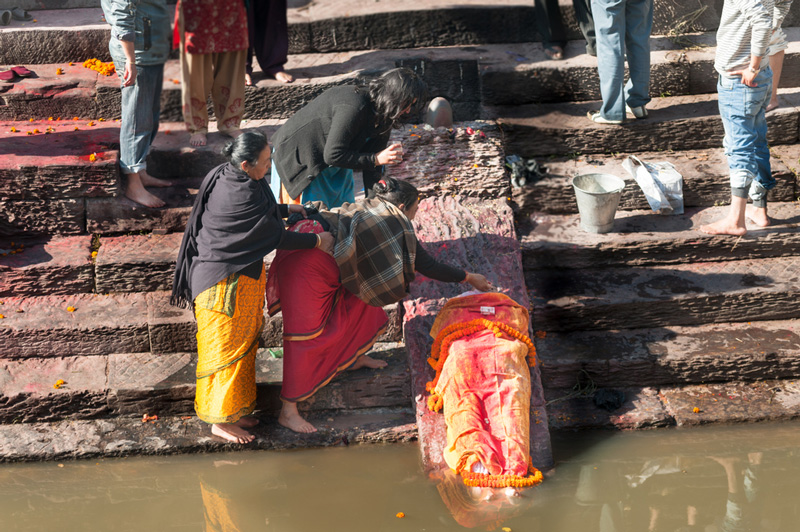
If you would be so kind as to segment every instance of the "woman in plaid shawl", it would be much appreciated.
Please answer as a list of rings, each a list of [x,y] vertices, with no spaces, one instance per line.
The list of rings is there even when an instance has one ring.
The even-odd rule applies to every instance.
[[[416,214],[419,202],[417,188],[404,181],[386,178],[374,186],[368,199],[346,204],[334,210],[302,220],[291,227],[291,232],[318,233],[329,230],[336,238],[333,256],[319,250],[278,250],[270,268],[267,285],[267,299],[270,316],[282,310],[284,329],[284,371],[281,397],[283,405],[278,422],[296,432],[315,432],[315,428],[298,414],[297,402],[307,399],[345,369],[385,367],[387,362],[370,358],[366,354],[385,329],[387,318],[382,307],[403,300],[417,271],[430,278],[445,282],[469,282],[476,290],[486,291],[492,288],[484,276],[438,262],[418,245],[411,222]]]

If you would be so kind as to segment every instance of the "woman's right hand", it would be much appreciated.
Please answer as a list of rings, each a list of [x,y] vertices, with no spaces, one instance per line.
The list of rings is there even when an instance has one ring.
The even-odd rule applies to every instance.
[[[467,272],[465,280],[477,290],[484,292],[489,291],[494,291],[495,289],[492,285],[484,276],[480,274]]]
[[[335,243],[335,239],[330,232],[317,233],[320,238],[320,244],[317,248],[330,255],[333,255],[333,251]]]
[[[380,166],[383,165],[388,165],[397,164],[402,161],[403,149],[401,143],[396,143],[389,146],[382,151],[376,154],[376,165]]]

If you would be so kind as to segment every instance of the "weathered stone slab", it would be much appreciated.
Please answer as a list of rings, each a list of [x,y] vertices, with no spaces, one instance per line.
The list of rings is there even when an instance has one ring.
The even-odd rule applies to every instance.
[[[547,176],[529,185],[512,189],[512,197],[518,208],[515,213],[519,222],[524,223],[523,218],[535,212],[558,214],[577,213],[577,205],[571,181],[574,176],[592,173],[608,173],[626,180],[626,186],[623,190],[618,210],[649,210],[650,206],[639,186],[622,164],[628,158],[627,154],[620,154],[549,158],[541,158],[537,161],[546,168]],[[689,207],[705,207],[730,203],[730,173],[726,158],[721,148],[714,149],[640,153],[636,156],[647,162],[671,162],[683,177],[684,206]],[[797,177],[782,160],[774,155],[771,159],[771,170],[777,184],[769,193],[769,202],[788,202],[797,199]],[[776,154],[781,147],[775,147]]]
[[[800,415],[800,385],[794,380],[774,380],[746,383],[736,382],[661,389],[660,394],[668,413],[675,418],[678,426],[687,426],[711,423],[735,423],[759,421],[771,421],[797,419]]]
[[[184,233],[169,233],[164,235],[155,234],[141,235],[131,235],[116,237],[105,237],[100,240],[100,246],[96,260],[96,289],[98,293],[121,292],[146,292],[160,290],[172,290],[175,264],[182,239]]]
[[[506,153],[529,157],[547,156],[557,154],[631,152],[632,146],[637,151],[678,150],[718,148],[722,143],[723,132],[715,94],[658,98],[648,104],[649,118],[644,120],[628,121],[625,125],[615,126],[596,124],[587,119],[587,112],[597,110],[600,102],[576,102],[487,109],[489,117],[497,117],[503,131]],[[780,90],[785,106],[774,111],[767,117],[769,128],[768,138],[770,145],[797,143],[800,99],[800,87]]]
[[[540,270],[527,272],[526,278],[532,303],[535,329],[546,331],[649,328],[665,326],[756,320],[779,320],[796,318],[800,312],[800,286],[797,282],[800,264],[794,257],[769,259],[695,263],[665,266],[613,268],[590,271],[560,270]]]
[[[542,371],[542,382],[546,389],[564,389],[590,381],[599,387],[664,386],[679,384],[693,384],[734,380],[745,381],[791,378],[800,374],[800,324],[794,321],[753,321],[683,327],[679,326],[632,330],[579,331],[567,333],[541,333],[534,339]]]
[[[15,423],[48,422],[63,419],[82,419],[98,417],[108,414],[106,403],[106,379],[107,357],[103,356],[50,358],[44,359],[38,358],[0,361],[0,423]],[[60,380],[65,382],[59,389],[53,386]]]
[[[91,255],[91,236],[77,236],[75,237],[57,237],[46,240],[22,241],[8,241],[0,244],[0,297],[56,294],[88,293],[93,291],[94,285]]]
[[[168,206],[160,208],[145,207],[122,196],[111,198],[86,198],[86,228],[88,232],[101,234],[146,231],[165,233],[182,232],[190,215],[200,178],[186,180],[168,188],[152,188],[148,190],[164,201]]]
[[[625,429],[638,429],[660,427],[673,425],[674,421],[666,411],[659,398],[657,388],[622,388],[618,390],[625,394],[625,401],[619,408],[610,412],[596,406],[592,396],[569,397],[575,393],[572,389],[553,389],[546,392],[549,426],[553,430],[610,428]]]
[[[109,393],[107,399],[109,409],[112,414],[118,416],[140,416],[144,414],[164,416],[171,415],[194,415],[196,353],[181,353],[155,354],[148,352],[142,353],[113,354],[108,357],[108,383]]]
[[[378,410],[337,414],[333,423],[328,413],[311,416],[309,420],[319,428],[317,433],[300,435],[280,426],[272,416],[263,419],[261,424],[252,430],[257,439],[245,447],[228,443],[211,435],[209,426],[196,418],[163,417],[154,423],[142,423],[140,418],[119,418],[111,420],[70,421],[51,423],[0,425],[0,462],[36,461],[108,457],[134,455],[162,455],[195,452],[211,452],[264,449],[287,449],[338,446],[353,443],[381,443],[408,442],[416,440],[416,427],[412,416],[406,411]]]
[[[50,235],[57,234],[70,235],[86,233],[86,224],[85,199],[41,200],[0,200],[0,236],[9,237],[31,237],[37,235]]]
[[[529,306],[522,284],[522,268],[518,243],[515,237],[511,212],[504,200],[484,201],[460,197],[441,196],[424,200],[421,204],[414,223],[418,238],[427,251],[441,261],[483,274],[504,292],[523,305]],[[432,341],[428,333],[436,315],[446,299],[464,291],[460,285],[438,282],[418,276],[410,288],[411,299],[404,301],[404,336],[409,355],[412,389],[420,435],[420,443],[425,471],[432,472],[445,467],[442,452],[447,438],[443,415],[430,412],[426,405],[425,383],[433,378],[433,371],[426,362]],[[535,466],[545,468],[553,464],[538,366],[531,370],[531,453]]]
[[[579,215],[557,215],[535,214],[518,226],[523,250],[523,263],[526,270],[555,268],[562,269],[600,268],[628,265],[669,264],[795,256],[800,254],[800,234],[797,229],[800,218],[800,212],[796,203],[769,203],[769,212],[773,222],[768,228],[762,228],[748,222],[748,233],[732,245],[729,237],[708,235],[693,229],[724,217],[730,207],[689,208],[683,215],[660,216],[650,211],[618,211],[613,233],[596,234],[581,230]]]
[[[27,298],[15,297],[3,299],[2,310],[5,318],[0,321],[0,359],[92,355],[101,355],[118,352],[141,352],[150,350],[147,328],[147,309],[144,294],[127,294],[103,296],[88,294],[57,295]],[[69,312],[68,307],[73,307],[75,311]]]

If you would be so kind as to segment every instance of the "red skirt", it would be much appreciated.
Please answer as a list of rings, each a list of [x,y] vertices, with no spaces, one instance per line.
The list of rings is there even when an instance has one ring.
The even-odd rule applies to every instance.
[[[278,250],[269,270],[267,285],[267,300],[270,316],[281,310],[283,317],[283,382],[281,398],[290,402],[304,401],[355,362],[357,358],[368,351],[385,329],[387,317],[382,308],[370,306],[345,289],[340,283],[337,263],[331,256],[317,249],[305,250]],[[298,232],[321,232],[322,228],[316,222],[305,221],[298,223],[306,226]]]

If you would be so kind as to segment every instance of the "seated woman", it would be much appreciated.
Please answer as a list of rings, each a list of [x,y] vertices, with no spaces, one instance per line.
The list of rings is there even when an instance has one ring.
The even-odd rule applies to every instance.
[[[539,484],[542,479],[541,473],[532,466],[530,455],[530,400],[531,386],[529,365],[535,364],[535,349],[527,334],[529,323],[529,311],[502,293],[473,293],[450,299],[438,314],[430,333],[434,340],[429,361],[436,371],[436,377],[425,386],[431,394],[427,405],[434,411],[444,410],[447,433],[447,444],[444,451],[445,462],[468,486],[490,488],[521,488]]]
[[[270,268],[267,286],[267,299],[270,316],[282,310],[284,329],[284,365],[281,398],[283,403],[278,422],[296,432],[315,432],[315,428],[298,414],[297,402],[307,399],[344,369],[361,367],[380,368],[387,364],[364,355],[384,330],[387,319],[382,307],[403,300],[417,271],[433,279],[446,282],[467,282],[480,291],[490,290],[491,285],[482,275],[468,272],[436,261],[418,243],[411,223],[418,208],[418,191],[412,184],[387,177],[372,188],[371,197],[296,223],[290,230],[303,233],[319,233],[330,228],[336,239],[333,256],[318,250],[278,250]]]

